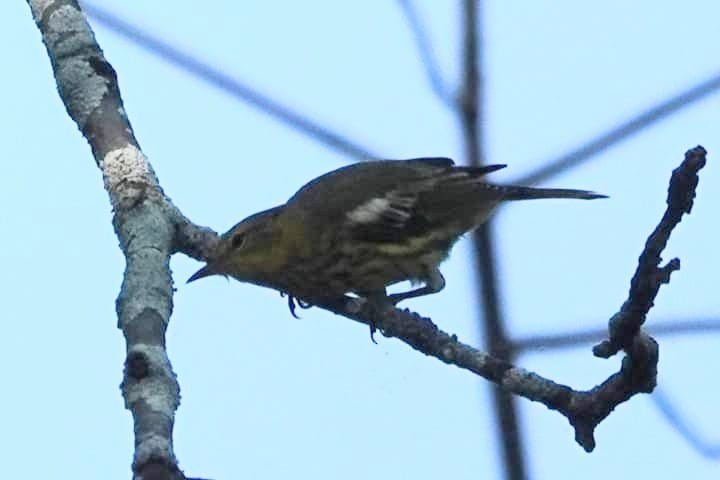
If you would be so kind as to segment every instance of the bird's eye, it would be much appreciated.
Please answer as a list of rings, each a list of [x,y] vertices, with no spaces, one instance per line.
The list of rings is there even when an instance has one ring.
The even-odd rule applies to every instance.
[[[232,248],[239,248],[244,242],[245,238],[245,234],[243,233],[239,233],[235,235],[234,235],[231,241],[231,244]]]

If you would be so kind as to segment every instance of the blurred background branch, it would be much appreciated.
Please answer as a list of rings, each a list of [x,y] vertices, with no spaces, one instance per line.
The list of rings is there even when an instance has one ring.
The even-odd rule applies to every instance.
[[[247,103],[300,133],[308,136],[323,145],[355,160],[363,160],[379,157],[369,149],[298,112],[261,92],[242,81],[233,77],[216,67],[156,36],[144,29],[138,27],[107,10],[97,6],[90,2],[82,1],[82,7],[88,17],[113,32],[193,76],[226,93],[231,97]]]
[[[664,420],[699,454],[706,458],[715,460],[720,458],[720,443],[712,443],[703,438],[694,424],[684,416],[680,409],[667,393],[665,389],[657,388],[650,398],[653,403],[659,410]]]
[[[555,334],[541,334],[515,338],[513,342],[513,349],[519,353],[535,351],[539,353],[550,352],[561,349],[583,347],[602,340],[607,334],[607,328],[595,328]],[[695,318],[687,319],[680,318],[673,320],[652,321],[645,329],[653,336],[693,335],[700,334],[715,334],[720,333],[720,319],[714,318]]]
[[[201,59],[121,17],[88,1],[81,1],[82,6],[88,17],[141,48],[213,87],[223,91],[232,97],[243,101],[332,150],[355,160],[382,157],[378,153],[343,134],[335,131],[294,110],[288,106],[224,72],[222,68],[214,67]],[[629,118],[625,121],[589,139],[567,152],[545,161],[536,169],[519,176],[510,183],[521,184],[536,184],[576,167],[641,132],[704,99],[720,90],[720,73],[717,73]],[[443,80],[433,54],[432,46],[418,12],[411,0],[398,0],[415,38],[418,50],[433,91],[442,102],[447,103],[453,97]]]
[[[457,109],[462,132],[467,165],[478,166],[485,164],[483,123],[484,119],[484,87],[482,68],[482,1],[463,0],[462,21],[461,53],[463,78]],[[480,306],[480,321],[483,331],[483,341],[489,354],[507,362],[514,362],[514,355],[506,331],[504,318],[500,307],[499,288],[497,277],[497,260],[492,235],[493,221],[492,217],[472,233],[474,262],[478,284],[477,296]],[[527,470],[515,396],[495,384],[491,388],[496,419],[495,423],[496,433],[502,454],[504,477],[509,480],[521,480],[527,478]]]
[[[449,107],[454,110],[457,106],[454,101],[452,91],[447,85],[442,76],[426,26],[423,21],[412,0],[397,0],[414,38],[420,60],[425,70],[426,76],[432,90],[439,99]]]
[[[720,90],[720,73],[717,73],[685,90],[659,102],[645,110],[634,115],[618,125],[612,127],[556,158],[542,162],[540,167],[525,174],[516,179],[513,183],[530,185],[539,183],[584,164],[610,148],[627,140],[656,124],[664,120]]]

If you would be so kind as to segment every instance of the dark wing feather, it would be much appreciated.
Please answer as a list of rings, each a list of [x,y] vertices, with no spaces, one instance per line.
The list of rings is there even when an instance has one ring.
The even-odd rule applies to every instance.
[[[449,158],[445,157],[420,157],[416,158],[404,160],[404,162],[411,163],[416,163],[423,164],[431,166],[449,169],[455,165],[453,160]]]
[[[447,189],[465,193],[471,185],[478,185],[480,177],[505,166],[497,165],[481,167],[455,167],[451,159],[440,157],[429,157],[397,161],[383,161],[363,162],[344,167],[314,179],[298,191],[286,204],[288,211],[300,219],[310,228],[322,228],[327,224],[344,223],[357,237],[366,241],[389,242],[419,235],[431,228],[431,219],[418,207],[422,204],[444,204],[434,192]],[[458,195],[449,195],[457,200]],[[471,203],[473,199],[464,199]]]
[[[420,235],[429,228],[429,223],[418,211],[416,207],[421,190],[417,191],[398,189],[390,191],[382,197],[376,197],[358,206],[347,214],[347,224],[353,232],[353,236],[359,240],[371,242],[395,242],[411,236]]]
[[[447,167],[424,179],[404,183],[380,197],[373,197],[349,212],[348,223],[354,228],[356,238],[366,241],[377,242],[401,242],[410,238],[425,236],[430,230],[452,224],[451,231],[459,234],[461,229],[470,228],[476,213],[484,206],[478,201],[488,199],[487,205],[494,205],[494,201],[502,195],[480,179],[488,173],[505,167],[505,165],[492,165],[482,167]],[[433,161],[436,159],[420,159],[416,161]]]

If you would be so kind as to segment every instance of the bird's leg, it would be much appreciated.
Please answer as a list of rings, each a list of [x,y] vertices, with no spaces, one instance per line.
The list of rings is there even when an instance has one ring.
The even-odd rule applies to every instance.
[[[381,319],[383,314],[390,308],[394,308],[397,303],[404,300],[439,292],[445,287],[445,279],[438,269],[435,268],[429,271],[425,279],[425,286],[402,293],[388,295],[385,289],[363,292],[357,292],[357,294],[362,296],[372,307],[372,313],[368,321],[370,328],[370,333],[371,339],[375,344],[374,333],[377,331],[376,320]]]
[[[374,334],[377,330],[377,320],[382,318],[382,315],[389,309],[393,308],[394,306],[386,292],[384,288],[383,289],[364,292],[355,292],[363,298],[354,299],[361,305],[365,302],[371,307],[369,318],[367,318],[370,329],[370,336],[373,343],[377,343],[374,338]]]
[[[437,293],[444,289],[446,283],[444,277],[437,268],[436,268],[428,272],[428,276],[425,279],[425,284],[423,287],[401,293],[388,295],[388,298],[393,305],[395,305],[401,301],[411,298]]]

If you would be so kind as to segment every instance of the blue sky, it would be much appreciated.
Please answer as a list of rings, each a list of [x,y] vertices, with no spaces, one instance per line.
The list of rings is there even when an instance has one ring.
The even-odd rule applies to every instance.
[[[183,392],[175,430],[176,453],[186,474],[211,478],[399,478],[502,478],[487,382],[382,337],[374,345],[363,326],[315,309],[303,311],[301,320],[293,319],[277,292],[218,278],[183,284],[199,263],[178,255],[171,260],[178,291],[167,344]],[[110,207],[88,147],[59,101],[45,50],[25,2],[2,2],[0,40],[6,46],[0,122],[5,142],[0,209],[4,345],[0,352],[5,390],[1,396],[3,471],[10,478],[72,477],[128,479],[132,450],[132,424],[118,391],[125,346],[113,312],[124,264],[112,229]],[[503,303],[512,335],[560,332],[603,325],[624,299],[638,253],[662,213],[668,177],[687,149],[701,143],[711,152],[708,167],[702,172],[696,207],[674,233],[664,257],[680,256],[682,268],[660,294],[648,321],[715,317],[720,309],[715,274],[720,268],[716,207],[720,202],[720,179],[714,156],[719,150],[718,93],[597,157],[591,163],[545,182],[549,186],[585,188],[609,194],[610,200],[591,202],[530,202],[501,209],[496,224]],[[719,5],[705,1],[674,3],[609,1],[594,5],[566,1],[490,2],[485,12],[487,161],[510,165],[494,179],[511,181],[642,109],[717,72]],[[391,159],[445,154],[462,161],[462,146],[456,119],[430,91],[410,33],[395,2],[175,1],[171,9],[159,2],[97,0],[102,5]],[[96,37],[118,73],[123,99],[137,136],[169,196],[192,219],[222,232],[248,214],[284,202],[302,183],[350,160],[189,76],[98,26]],[[562,416],[522,399],[521,419],[532,479],[605,478],[611,470],[645,478],[714,478],[719,465],[698,455],[664,420],[647,396],[620,406],[597,430],[598,449],[589,455],[574,443],[572,430]],[[661,337],[660,384],[704,438],[720,442],[716,400],[720,392],[715,376],[719,336]],[[443,293],[407,303],[468,343],[481,345],[467,241],[460,243],[442,269],[449,284]],[[520,357],[520,365],[577,388],[592,387],[617,368],[619,359],[595,360],[588,347],[560,351],[540,350]],[[426,22],[445,81],[455,86],[459,75],[458,1],[416,1]]]

